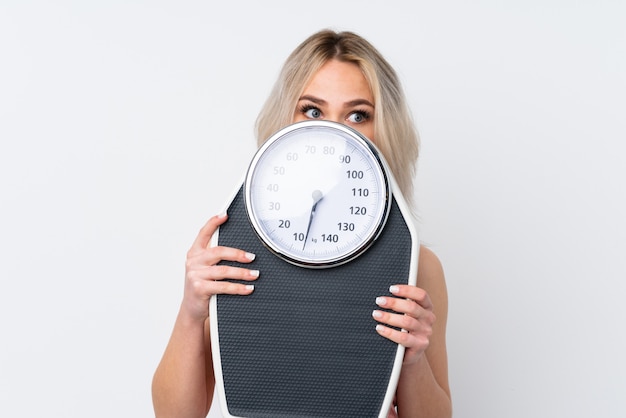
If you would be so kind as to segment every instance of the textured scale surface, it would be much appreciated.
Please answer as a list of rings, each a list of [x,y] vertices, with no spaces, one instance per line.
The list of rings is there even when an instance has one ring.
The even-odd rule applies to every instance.
[[[228,209],[229,219],[219,230],[219,245],[237,247],[256,254],[256,260],[245,267],[261,270],[261,274],[255,283],[255,291],[249,296],[218,295],[217,300],[217,322],[224,391],[230,415],[253,418],[378,417],[390,380],[398,345],[377,335],[371,313],[376,308],[375,297],[388,294],[389,285],[408,282],[412,242],[409,230],[394,199],[385,228],[376,242],[362,255],[350,263],[326,269],[309,269],[287,263],[268,250],[257,237],[249,222],[241,189]]]

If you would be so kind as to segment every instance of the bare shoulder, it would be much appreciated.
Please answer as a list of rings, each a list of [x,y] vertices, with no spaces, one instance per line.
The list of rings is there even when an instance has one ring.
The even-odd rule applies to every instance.
[[[420,287],[424,286],[428,287],[435,286],[433,287],[444,286],[445,288],[445,281],[443,268],[442,264],[436,254],[427,247],[422,245],[421,244],[419,254],[417,285]]]
[[[434,311],[438,319],[442,320],[444,327],[448,308],[448,299],[447,288],[442,264],[436,254],[430,249],[422,245],[420,246],[417,281],[417,286],[423,289],[428,293],[435,308]]]

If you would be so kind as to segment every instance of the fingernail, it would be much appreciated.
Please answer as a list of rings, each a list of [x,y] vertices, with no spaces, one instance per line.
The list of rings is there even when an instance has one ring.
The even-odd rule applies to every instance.
[[[380,306],[382,306],[386,304],[386,298],[382,297],[377,297],[376,300],[376,304]]]
[[[379,310],[374,310],[372,313],[372,315],[373,317],[378,319],[382,318],[383,315],[382,312],[378,311]]]
[[[221,213],[216,216],[219,218],[225,218],[227,215],[227,213],[223,212],[225,213]]]
[[[245,255],[246,258],[251,261],[255,259],[256,255],[252,253],[248,253],[248,251]]]
[[[256,277],[258,277],[260,273],[260,271],[258,270],[250,270],[249,272],[251,276]]]
[[[383,332],[385,330],[384,326],[383,326],[379,324],[377,325],[376,326],[376,330],[379,332]]]
[[[245,289],[248,290],[254,290],[254,285],[245,285]]]
[[[394,294],[398,292],[399,292],[399,287],[394,285],[392,285],[391,287],[390,285],[389,291]]]

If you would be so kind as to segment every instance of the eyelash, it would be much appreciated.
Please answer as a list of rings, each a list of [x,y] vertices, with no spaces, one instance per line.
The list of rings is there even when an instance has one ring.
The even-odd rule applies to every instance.
[[[365,122],[371,119],[371,114],[369,111],[363,110],[356,110],[352,112],[351,111],[350,115],[356,114],[360,114],[363,118]],[[299,110],[302,114],[306,114],[309,110],[317,110],[321,112],[318,107],[310,104],[303,104],[299,109]]]
[[[371,113],[365,110],[356,110],[350,114],[359,114],[363,117],[364,121],[367,121],[371,119]]]
[[[302,114],[306,114],[309,110],[317,110],[321,112],[318,107],[315,106],[310,104],[305,104],[301,106],[299,110]]]

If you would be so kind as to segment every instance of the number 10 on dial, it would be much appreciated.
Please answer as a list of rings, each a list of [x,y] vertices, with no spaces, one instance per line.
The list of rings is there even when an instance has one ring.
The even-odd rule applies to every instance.
[[[287,261],[301,266],[317,268],[329,267],[347,262],[361,254],[374,242],[384,225],[390,208],[391,192],[387,167],[375,146],[358,132],[342,124],[324,121],[304,121],[289,126],[270,137],[256,153],[247,172],[245,183],[245,196],[247,213],[255,231],[268,248]]]

